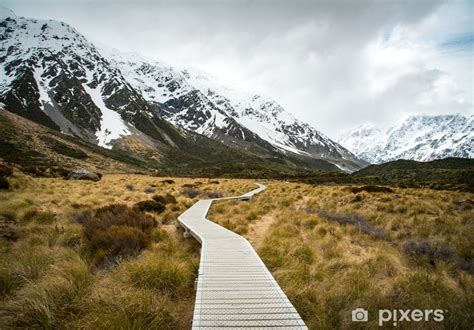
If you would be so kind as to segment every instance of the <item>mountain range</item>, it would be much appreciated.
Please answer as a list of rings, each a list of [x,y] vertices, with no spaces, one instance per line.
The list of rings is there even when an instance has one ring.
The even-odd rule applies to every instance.
[[[368,162],[378,164],[399,159],[426,161],[450,157],[465,158],[474,158],[474,115],[466,116],[459,114],[453,115],[438,115],[434,116],[426,115],[411,116],[396,125],[385,128],[366,124],[340,136],[337,140],[340,144],[352,151],[360,158]]]
[[[105,148],[115,148],[164,160],[166,155],[191,154],[195,151],[197,135],[207,143],[214,150],[216,144],[224,145],[228,152],[285,165],[290,167],[353,171],[367,165],[353,154],[309,125],[295,118],[272,99],[226,86],[204,73],[191,70],[180,70],[165,64],[119,53],[100,50],[72,27],[65,23],[51,20],[41,20],[19,17],[9,10],[2,10],[0,18],[0,100],[6,110],[61,132]]]
[[[181,68],[135,54],[126,54],[116,50],[97,47],[70,25],[52,20],[42,20],[19,17],[9,10],[0,8],[0,108],[87,143],[125,153],[150,167],[170,170],[178,167],[186,171],[199,165],[203,169],[226,164],[241,169],[251,164],[283,173],[314,170],[354,172],[371,163],[380,163],[398,159],[429,160],[447,157],[473,158],[473,116],[452,115],[444,116],[414,116],[395,126],[387,128],[365,125],[340,136],[336,142],[309,125],[296,118],[270,97],[241,89],[199,70]]]

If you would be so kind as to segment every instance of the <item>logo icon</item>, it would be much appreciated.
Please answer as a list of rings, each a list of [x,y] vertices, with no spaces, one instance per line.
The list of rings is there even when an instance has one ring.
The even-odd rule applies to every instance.
[[[367,322],[368,320],[368,311],[362,308],[357,308],[353,310],[352,311],[352,321],[355,322]]]

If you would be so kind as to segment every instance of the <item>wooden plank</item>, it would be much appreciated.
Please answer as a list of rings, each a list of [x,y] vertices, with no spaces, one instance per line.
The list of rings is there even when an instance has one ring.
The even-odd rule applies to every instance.
[[[258,328],[266,329],[271,328],[300,329],[308,329],[303,321],[249,242],[241,236],[207,219],[206,216],[213,201],[226,199],[249,200],[253,195],[265,190],[265,185],[257,184],[258,188],[240,196],[203,200],[199,201],[178,217],[178,221],[181,226],[202,244],[200,265],[196,288],[196,299],[193,320],[193,329],[214,329],[223,328],[227,329]]]

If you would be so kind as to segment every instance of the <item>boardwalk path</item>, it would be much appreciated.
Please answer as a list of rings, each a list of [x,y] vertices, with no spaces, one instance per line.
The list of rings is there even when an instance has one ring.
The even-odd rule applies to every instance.
[[[259,188],[240,196],[217,199],[200,200],[178,217],[178,223],[186,229],[185,233],[194,236],[202,245],[195,306],[193,320],[193,329],[218,328],[269,328],[308,329],[273,277],[250,244],[245,238],[205,218],[213,200],[232,199],[248,200],[255,194],[264,190],[265,186],[258,184]]]

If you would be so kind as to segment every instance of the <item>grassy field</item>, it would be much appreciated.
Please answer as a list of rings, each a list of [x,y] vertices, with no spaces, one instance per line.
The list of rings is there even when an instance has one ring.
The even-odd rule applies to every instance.
[[[194,303],[193,286],[199,263],[199,245],[192,239],[185,240],[175,224],[178,215],[200,198],[238,195],[254,188],[253,180],[163,178],[141,175],[105,175],[99,182],[66,180],[58,178],[31,178],[15,171],[15,176],[9,179],[12,190],[0,192],[0,228],[4,237],[0,241],[0,328],[111,328],[132,329],[145,328],[175,329],[190,328]],[[268,188],[249,202],[223,201],[213,205],[209,218],[245,236],[249,239],[310,328],[349,328],[359,325],[351,322],[351,309],[364,307],[373,315],[378,308],[395,309],[447,309],[444,322],[418,323],[423,328],[470,328],[474,322],[472,314],[474,303],[473,256],[474,223],[473,194],[423,189],[376,189],[372,187],[328,186],[272,181],[266,181]],[[377,328],[376,320],[367,325]]]
[[[369,315],[378,315],[378,309],[440,309],[447,310],[443,323],[429,322],[416,323],[419,328],[471,328],[474,323],[474,266],[473,262],[474,250],[474,203],[472,194],[424,189],[387,189],[388,192],[372,192],[375,188],[357,189],[346,186],[315,186],[303,184],[278,182],[268,182],[268,189],[256,197],[245,206],[236,201],[225,201],[217,203],[212,209],[210,218],[226,227],[244,235],[249,239],[310,328],[336,329],[356,327],[361,324],[351,322],[351,310],[360,307],[369,310]],[[372,317],[370,322],[360,326],[378,328],[376,317]],[[413,323],[404,322],[397,327],[413,327]]]
[[[41,328],[136,329],[143,328],[176,329],[189,328],[194,306],[194,284],[199,262],[199,245],[193,239],[182,239],[182,232],[175,227],[176,217],[200,198],[240,194],[252,188],[251,182],[236,180],[224,180],[164,178],[135,175],[105,175],[100,182],[66,180],[55,178],[32,178],[16,173],[15,177],[8,179],[14,190],[0,193],[0,219],[2,234],[9,239],[0,238],[0,328]],[[140,219],[139,230],[133,226]],[[106,222],[111,226],[99,227]]]

